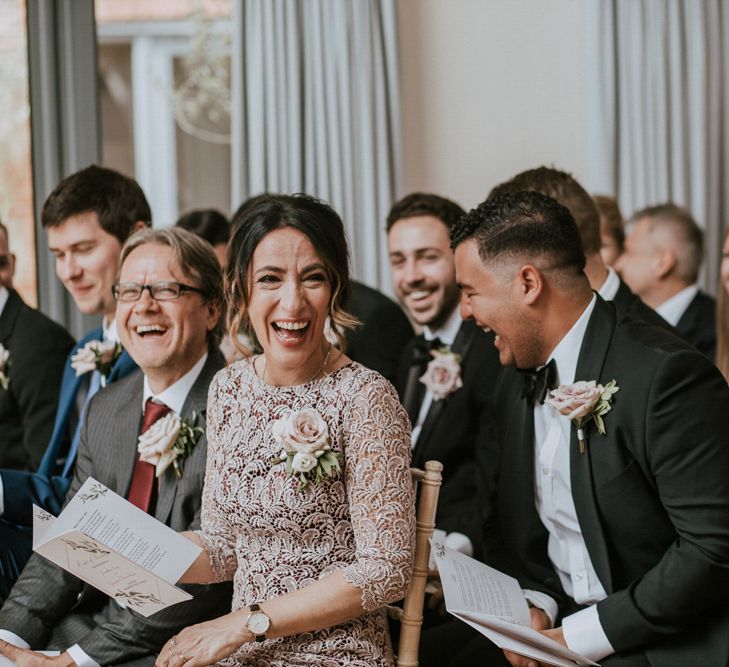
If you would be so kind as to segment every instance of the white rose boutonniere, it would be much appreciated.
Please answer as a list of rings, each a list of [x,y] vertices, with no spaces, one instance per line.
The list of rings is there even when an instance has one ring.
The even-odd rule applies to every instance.
[[[121,354],[123,348],[120,343],[92,340],[87,343],[72,356],[71,361],[71,366],[75,371],[77,377],[91,371],[98,370],[102,378],[102,386],[104,386],[107,378],[116,360]]]
[[[10,379],[8,375],[8,370],[11,364],[10,357],[10,351],[0,342],[0,388],[7,391],[9,387]]]
[[[426,371],[419,379],[433,395],[434,400],[441,400],[446,398],[451,394],[462,387],[460,356],[454,353],[447,346],[431,352],[432,359],[428,364]]]
[[[271,423],[269,428],[271,436],[282,448],[279,458],[274,460],[274,465],[285,463],[287,475],[298,478],[300,491],[312,482],[317,483],[325,479],[334,477],[341,468],[337,454],[331,452],[328,425],[315,409],[307,407],[297,411],[291,411]]]
[[[163,417],[159,419],[146,431],[138,437],[138,450],[140,459],[155,466],[155,475],[158,479],[172,463],[178,480],[182,475],[183,460],[191,453],[203,429],[196,425],[197,417],[194,412],[189,420],[185,419],[181,420],[176,414],[170,412]]]
[[[599,435],[604,435],[606,431],[603,418],[612,408],[612,397],[620,390],[614,379],[604,386],[593,381],[581,381],[570,384],[562,385],[550,392],[550,397],[545,401],[561,414],[568,417],[576,426],[579,443],[580,453],[584,453],[586,437],[583,426],[592,419],[595,423]]]

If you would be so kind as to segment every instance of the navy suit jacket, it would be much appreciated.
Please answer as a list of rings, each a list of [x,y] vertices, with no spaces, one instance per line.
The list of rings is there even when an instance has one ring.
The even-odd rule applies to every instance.
[[[4,510],[2,518],[10,524],[32,526],[32,505],[37,504],[56,516],[60,511],[71,481],[71,477],[62,475],[57,462],[66,453],[70,442],[69,433],[69,420],[76,408],[76,396],[85,379],[84,376],[77,377],[71,365],[71,357],[90,340],[102,340],[103,330],[100,326],[88,334],[72,349],[66,360],[52,436],[36,473],[12,470],[0,470],[0,478],[2,482]],[[111,370],[107,382],[111,383],[126,376],[138,367],[125,350],[123,351]]]

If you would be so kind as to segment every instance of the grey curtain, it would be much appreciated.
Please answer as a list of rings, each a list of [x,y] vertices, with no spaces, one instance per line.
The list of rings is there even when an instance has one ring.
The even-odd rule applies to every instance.
[[[349,238],[355,275],[366,283],[383,288],[388,282],[384,219],[398,189],[401,168],[395,0],[242,0],[237,6],[232,75],[233,113],[233,211],[247,197],[263,192],[305,192],[328,200],[343,217]]]
[[[54,261],[48,250],[46,235],[40,224],[40,212],[46,198],[61,179],[94,162],[100,162],[100,142],[96,64],[96,43],[93,0],[39,0],[27,3],[33,177],[33,188],[36,225],[37,282],[40,309],[64,326],[77,338],[101,322],[100,316],[83,316],[75,306],[73,300],[56,276]]]
[[[705,230],[706,248],[703,284],[713,292],[717,285],[723,232],[729,224],[729,193],[725,187],[729,173],[729,5],[723,0],[590,0],[587,13],[589,62],[588,141],[588,181],[596,192],[616,195],[626,216],[642,206],[670,200],[687,207]]]

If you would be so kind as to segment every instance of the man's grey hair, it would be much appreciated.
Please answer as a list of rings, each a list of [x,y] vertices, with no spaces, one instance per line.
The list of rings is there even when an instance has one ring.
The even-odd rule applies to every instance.
[[[631,218],[632,225],[643,219],[647,219],[649,234],[659,243],[668,243],[675,252],[677,259],[677,263],[674,271],[675,275],[688,284],[697,282],[699,270],[703,259],[703,233],[689,211],[672,203],[666,203],[638,210]]]
[[[179,227],[159,228],[161,229],[145,228],[135,233],[127,240],[122,248],[119,263],[119,271],[132,251],[143,245],[154,244],[170,247],[183,273],[193,286],[200,289],[205,302],[218,308],[220,315],[217,325],[209,334],[208,339],[211,350],[216,349],[221,339],[225,310],[225,303],[221,267],[210,244],[189,231]]]

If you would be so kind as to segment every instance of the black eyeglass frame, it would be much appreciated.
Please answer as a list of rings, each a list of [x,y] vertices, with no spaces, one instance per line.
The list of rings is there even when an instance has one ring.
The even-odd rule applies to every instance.
[[[124,283],[117,283],[112,286],[112,294],[115,300],[123,302],[131,302],[138,301],[141,297],[145,289],[149,291],[150,297],[156,301],[170,301],[178,299],[186,292],[195,292],[204,296],[204,292],[202,289],[173,281],[163,281],[152,284]],[[122,286],[129,288],[132,286],[139,289],[139,294],[134,298],[119,298],[119,291]],[[160,298],[155,295],[155,291],[170,287],[173,286],[178,290],[175,296]]]

